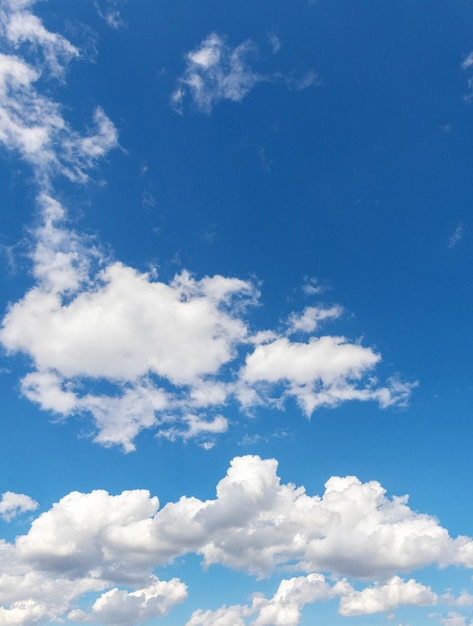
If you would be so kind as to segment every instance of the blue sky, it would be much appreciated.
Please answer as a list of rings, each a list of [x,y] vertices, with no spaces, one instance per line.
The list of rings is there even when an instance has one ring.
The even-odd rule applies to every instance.
[[[2,301],[0,340],[2,413],[0,455],[0,626],[51,624],[202,626],[416,625],[467,626],[473,625],[473,538],[471,492],[472,317],[473,5],[463,0],[316,0],[232,2],[177,0],[0,0],[0,274]]]

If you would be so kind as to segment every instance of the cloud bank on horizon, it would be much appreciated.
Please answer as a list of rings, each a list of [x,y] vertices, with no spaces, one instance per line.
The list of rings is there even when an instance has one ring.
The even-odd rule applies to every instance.
[[[390,498],[378,482],[363,483],[354,476],[329,478],[322,495],[308,495],[303,487],[280,483],[276,460],[247,456],[233,459],[225,477],[216,485],[216,499],[204,501],[186,496],[159,509],[159,499],[145,490],[126,491],[114,496],[101,489],[87,494],[72,491],[33,521],[27,534],[16,537],[15,543],[1,543],[0,598],[10,607],[0,610],[0,624],[29,624],[65,618],[71,623],[97,621],[102,624],[132,624],[165,615],[173,605],[184,602],[187,596],[186,584],[176,578],[164,582],[152,574],[154,568],[168,564],[187,554],[201,555],[204,567],[218,564],[264,578],[277,571],[294,571],[300,575],[283,580],[272,599],[257,592],[248,606],[224,606],[217,610],[197,609],[189,619],[187,626],[222,624],[297,625],[303,605],[338,598],[340,615],[352,616],[391,611],[401,605],[434,606],[441,600],[430,588],[413,579],[405,580],[397,575],[433,565],[473,567],[473,539],[466,537],[453,538],[433,517],[410,510],[406,496]],[[88,610],[72,608],[79,598],[90,591],[103,592]],[[358,589],[350,581],[386,581]],[[462,598],[449,597],[450,604],[462,603]],[[130,584],[136,590],[129,592],[119,588]]]

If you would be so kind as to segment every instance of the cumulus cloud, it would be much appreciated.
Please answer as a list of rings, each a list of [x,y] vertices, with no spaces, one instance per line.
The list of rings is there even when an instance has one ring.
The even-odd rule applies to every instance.
[[[8,521],[21,514],[30,511],[34,511],[39,507],[38,503],[28,496],[23,494],[20,494],[8,491],[3,493],[0,500],[0,516],[3,520]]]
[[[395,576],[386,583],[366,588],[361,591],[356,591],[347,584],[340,601],[340,614],[347,616],[363,615],[381,612],[392,611],[401,605],[424,606],[431,606],[437,604],[437,596],[431,589],[411,579],[405,583],[399,576]]]
[[[185,626],[229,626],[235,624],[239,626],[298,626],[304,605],[332,599],[336,597],[340,597],[339,614],[346,616],[353,616],[392,611],[402,605],[421,606],[431,606],[437,604],[437,596],[427,587],[418,583],[412,579],[406,582],[396,576],[384,584],[377,584],[373,587],[365,587],[361,592],[357,591],[344,579],[331,585],[322,574],[314,573],[308,575],[282,580],[274,596],[268,599],[262,594],[254,594],[251,605],[236,605],[228,607],[224,606],[216,610],[196,610]]]
[[[392,378],[385,387],[379,385],[375,379],[364,380],[366,376],[381,359],[380,355],[342,336],[310,337],[309,342],[293,342],[284,336],[257,346],[253,352],[247,355],[245,365],[242,371],[242,381],[261,390],[266,394],[271,394],[271,386],[279,388],[280,383],[284,385],[283,397],[294,397],[304,413],[309,416],[319,407],[333,407],[350,400],[368,401],[376,399],[383,408],[395,404],[404,404],[411,392],[414,385]]]
[[[294,312],[289,317],[288,322],[290,334],[298,332],[311,333],[315,331],[324,320],[337,319],[343,314],[343,308],[339,306],[327,307],[319,307],[309,306],[304,308],[303,312],[299,314]]]
[[[258,56],[258,48],[252,40],[247,40],[234,48],[228,45],[225,37],[213,32],[206,37],[196,49],[186,54],[186,69],[178,81],[177,86],[171,97],[171,103],[175,110],[182,113],[184,101],[189,98],[193,101],[198,110],[204,113],[210,113],[215,104],[223,100],[240,102],[257,83],[281,81],[285,82],[289,88],[300,90],[312,86],[318,82],[318,77],[314,71],[310,71],[301,77],[297,77],[291,74],[287,75],[281,73],[265,74],[255,71],[248,60]],[[273,55],[277,53],[281,47],[280,41],[274,33],[268,36]]]
[[[32,522],[29,531],[12,543],[0,543],[0,606],[0,624],[33,624],[65,617],[71,621],[130,626],[139,621],[162,616],[188,596],[185,584],[177,578],[165,582],[155,577],[152,571],[190,553],[203,556],[203,566],[218,564],[259,576],[268,576],[280,571],[295,570],[296,576],[282,580],[272,598],[255,593],[248,604],[225,606],[215,610],[198,609],[189,619],[187,626],[297,626],[304,605],[339,597],[341,615],[352,616],[394,611],[399,605],[432,606],[440,600],[430,588],[413,579],[403,580],[398,574],[430,566],[473,565],[473,541],[467,537],[452,538],[434,517],[411,510],[405,497],[389,497],[377,481],[363,483],[354,477],[330,477],[321,495],[308,495],[303,487],[282,483],[277,473],[277,462],[273,459],[263,460],[255,455],[234,458],[225,477],[217,484],[215,499],[205,500],[185,496],[160,508],[158,498],[145,490],[130,490],[114,496],[103,490],[69,493]],[[80,597],[91,591],[102,594],[86,607]],[[343,576],[358,580],[357,589]],[[448,594],[440,599],[451,605]],[[359,589],[367,581],[374,583]]]
[[[99,622],[100,624],[118,626],[132,626],[139,622],[143,622],[150,619],[162,617],[166,615],[172,607],[183,602],[187,596],[187,586],[176,578],[169,581],[162,581],[153,576],[146,587],[130,592],[123,589],[114,588],[101,595],[93,604],[89,613],[82,610],[72,610],[67,617],[74,622]]]
[[[192,615],[186,626],[245,626],[249,623],[246,619],[251,617],[251,626],[298,626],[302,608],[307,604],[331,598],[336,594],[322,575],[313,573],[307,576],[303,576],[282,581],[273,597],[268,600],[263,594],[254,594],[252,604],[247,606],[237,605],[228,607],[224,606],[216,610],[197,610]]]
[[[326,483],[323,495],[308,496],[303,488],[279,482],[276,460],[263,460],[256,456],[234,458],[225,477],[218,483],[216,499],[204,501],[191,497],[183,497],[159,510],[159,501],[145,490],[127,491],[115,497],[102,490],[88,494],[71,493],[34,521],[28,534],[16,539],[16,553],[21,559],[44,571],[84,577],[94,572],[104,578],[121,582],[132,579],[138,581],[149,575],[150,568],[160,565],[187,553],[202,554],[206,566],[216,563],[264,577],[283,565],[307,572],[321,571],[363,579],[376,580],[431,565],[463,564],[469,567],[473,564],[471,539],[463,537],[452,539],[433,517],[413,512],[408,506],[406,497],[388,498],[380,484],[374,481],[362,483],[355,477],[333,477]],[[370,592],[372,597],[416,593],[420,590],[412,583],[405,585],[394,579],[387,587]],[[363,601],[353,592],[352,606]]]
[[[274,331],[249,332],[248,309],[258,302],[259,292],[253,281],[218,275],[197,279],[185,270],[166,283],[157,277],[109,259],[93,241],[68,227],[66,209],[48,193],[40,192],[38,200],[42,221],[33,233],[34,245],[31,255],[35,285],[17,302],[10,305],[0,329],[0,341],[9,352],[29,355],[33,369],[22,378],[22,393],[42,408],[66,416],[74,414],[90,414],[94,421],[95,441],[103,445],[121,445],[126,452],[134,449],[134,439],[144,429],[154,428],[169,439],[196,439],[207,446],[229,426],[221,410],[232,400],[247,409],[267,403],[282,406],[287,398],[294,397],[307,417],[320,406],[335,406],[347,400],[376,401],[383,407],[406,401],[412,386],[393,379],[385,386],[378,384],[371,374],[382,357],[371,349],[343,337],[313,335],[320,323],[340,317],[341,307],[306,307],[303,312],[290,315],[287,333],[311,334],[307,342],[296,342]],[[100,383],[106,381],[113,392],[100,392]]]
[[[106,583],[93,577],[76,580],[71,580],[46,576],[39,572],[24,570],[21,574],[2,573],[0,577],[0,626],[29,626],[35,624],[43,624],[50,621],[56,621],[58,617],[67,612],[76,600],[85,593],[101,591],[105,587]]]

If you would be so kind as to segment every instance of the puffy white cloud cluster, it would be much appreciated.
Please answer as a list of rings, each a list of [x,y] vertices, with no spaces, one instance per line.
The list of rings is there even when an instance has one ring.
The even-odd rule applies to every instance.
[[[401,605],[430,606],[437,604],[437,596],[427,587],[411,579],[405,583],[399,576],[395,576],[386,583],[368,587],[360,591],[356,591],[347,583],[341,594],[340,605],[340,614],[347,616],[352,616],[391,611]]]
[[[268,599],[261,594],[254,594],[251,605],[236,605],[228,607],[224,606],[216,610],[196,610],[185,626],[230,626],[234,624],[238,626],[297,626],[300,620],[301,612],[305,605],[340,597],[339,614],[346,616],[364,615],[392,611],[402,605],[421,606],[431,606],[436,605],[438,598],[430,589],[412,579],[406,582],[396,576],[385,584],[366,587],[360,592],[354,590],[352,586],[344,579],[331,586],[323,575],[315,573],[305,576],[282,580],[277,591],[272,598]]]
[[[125,451],[133,450],[135,436],[144,428],[157,428],[160,435],[170,438],[196,438],[209,447],[215,436],[227,430],[229,421],[221,412],[230,401],[237,402],[246,409],[270,402],[282,407],[287,398],[294,397],[307,417],[320,406],[332,407],[349,400],[376,400],[382,407],[405,402],[413,386],[393,379],[384,386],[373,380],[372,372],[382,357],[371,349],[340,336],[311,336],[307,341],[294,341],[289,337],[270,330],[251,334],[246,310],[258,300],[258,289],[251,281],[217,275],[198,280],[184,270],[168,283],[118,262],[107,261],[96,246],[67,227],[65,209],[44,191],[38,198],[43,220],[35,233],[36,244],[32,256],[36,284],[21,300],[10,306],[0,330],[0,341],[10,353],[20,352],[30,356],[33,368],[22,380],[23,394],[43,408],[67,416],[73,413],[87,413],[93,416],[96,429],[95,441],[105,445],[121,445]],[[294,313],[288,318],[289,334],[309,332],[324,320],[340,316],[342,309],[311,306],[298,316]],[[115,389],[114,393],[97,391],[104,380]]]
[[[434,606],[440,601],[465,607],[469,603],[448,594],[439,598],[430,588],[413,579],[403,580],[398,574],[430,566],[464,565],[473,568],[472,540],[467,537],[451,538],[433,517],[410,510],[406,497],[387,497],[384,489],[375,481],[364,483],[353,477],[332,477],[327,481],[323,495],[308,495],[303,488],[279,480],[276,460],[247,456],[232,460],[226,476],[217,484],[215,499],[203,501],[193,497],[183,497],[160,508],[158,499],[145,490],[125,491],[116,496],[100,490],[85,494],[74,491],[66,496],[34,520],[27,534],[18,537],[14,544],[0,544],[0,605],[0,624],[33,624],[65,617],[71,622],[129,625],[166,614],[173,606],[184,601],[188,594],[185,584],[177,578],[164,582],[153,575],[153,570],[187,554],[202,554],[204,566],[215,563],[264,577],[292,569],[300,575],[282,580],[272,598],[256,593],[249,604],[226,606],[214,610],[198,609],[188,619],[187,626],[297,626],[305,604],[338,598],[340,615],[351,616],[392,611],[401,606]],[[78,606],[78,600],[87,592],[102,593],[89,607]],[[355,588],[345,577],[358,580]]]
[[[337,593],[325,580],[324,576],[315,573],[308,575],[281,581],[278,589],[272,598],[268,599],[261,594],[254,594],[251,606],[237,605],[228,607],[224,606],[216,610],[197,610],[192,615],[186,626],[245,626],[250,623],[254,626],[298,626],[302,608],[307,604],[332,598]],[[251,618],[251,622],[246,621]]]
[[[91,622],[115,626],[126,626],[165,616],[172,607],[185,601],[187,597],[187,586],[176,578],[169,581],[162,581],[152,576],[147,587],[130,592],[123,589],[114,588],[102,594],[93,604],[90,613],[76,608],[67,615],[70,620],[76,622]]]
[[[309,572],[322,571],[364,579],[376,580],[434,564],[445,566],[451,564],[473,565],[472,540],[463,536],[453,540],[434,518],[410,510],[406,497],[388,498],[380,484],[374,481],[362,483],[354,477],[333,477],[327,482],[322,496],[309,496],[302,487],[279,482],[276,460],[263,460],[256,456],[234,458],[226,475],[218,484],[216,499],[204,501],[191,497],[183,497],[158,511],[159,501],[145,490],[127,491],[115,497],[102,490],[88,494],[71,493],[34,521],[29,532],[16,541],[16,551],[21,558],[42,570],[66,573],[71,576],[85,576],[95,572],[108,579],[118,581],[142,579],[150,573],[148,569],[190,552],[202,554],[206,566],[216,563],[261,576],[268,575],[279,567],[290,564],[293,569]]]

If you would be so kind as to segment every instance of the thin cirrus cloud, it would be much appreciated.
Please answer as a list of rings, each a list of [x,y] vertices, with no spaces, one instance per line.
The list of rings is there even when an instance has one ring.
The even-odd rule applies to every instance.
[[[341,307],[310,306],[288,317],[286,332],[251,329],[248,311],[259,299],[258,287],[252,281],[218,275],[197,279],[184,270],[168,283],[109,258],[96,243],[69,227],[67,210],[54,196],[54,181],[59,175],[81,184],[87,181],[91,169],[119,143],[117,129],[99,106],[93,113],[94,129],[82,135],[68,123],[59,104],[41,93],[42,80],[63,77],[69,63],[80,56],[78,49],[60,35],[49,32],[30,10],[35,1],[16,2],[7,0],[1,5],[0,24],[5,46],[0,57],[0,142],[32,167],[36,177],[39,226],[33,231],[31,256],[34,285],[18,302],[10,304],[0,330],[0,342],[8,352],[28,355],[31,367],[21,380],[22,393],[41,408],[66,417],[75,414],[92,416],[94,440],[104,446],[119,445],[127,452],[135,449],[135,438],[142,430],[152,428],[167,439],[195,439],[208,449],[218,434],[226,432],[230,422],[223,412],[231,401],[244,410],[266,405],[283,407],[293,397],[307,417],[320,406],[331,407],[349,400],[376,400],[382,407],[405,403],[413,386],[393,378],[384,386],[375,380],[372,373],[382,357],[372,349],[342,336],[314,335],[323,322],[341,317]],[[254,46],[247,42],[233,50],[215,33],[187,57],[189,66],[179,88],[188,88],[200,109],[208,111],[219,98],[241,99],[261,77],[250,69],[247,58]],[[298,334],[298,342],[289,337]]]
[[[473,566],[473,540],[468,537],[452,538],[434,517],[411,510],[405,497],[389,497],[377,481],[363,483],[354,476],[329,478],[321,495],[309,495],[302,486],[281,482],[275,460],[249,456],[234,458],[224,478],[216,486],[216,498],[207,501],[185,496],[160,508],[158,498],[145,490],[130,490],[114,496],[100,489],[89,493],[71,492],[34,520],[26,534],[1,544],[0,625],[33,624],[67,617],[68,621],[131,625],[163,615],[187,598],[187,587],[181,579],[159,580],[152,569],[171,563],[178,557],[193,554],[202,556],[204,566],[215,564],[263,577],[293,570],[298,575],[282,580],[272,598],[256,592],[248,604],[196,609],[185,626],[249,625],[256,626],[297,626],[304,605],[338,598],[340,615],[353,616],[388,613],[400,606],[434,606],[445,599],[414,579],[405,580],[398,574],[433,566]],[[463,601],[448,594],[448,604],[461,606]],[[95,601],[81,597],[92,592],[99,595]]]
[[[258,48],[252,40],[247,40],[232,49],[224,37],[215,32],[208,35],[196,49],[186,54],[186,68],[171,97],[171,104],[177,112],[182,113],[185,100],[190,99],[199,111],[209,114],[218,102],[225,100],[240,102],[257,83],[283,81],[291,88],[298,90],[304,89],[318,83],[318,75],[312,70],[300,77],[278,73],[271,74],[255,71],[250,63],[258,54]],[[274,34],[269,37],[273,55],[281,49],[281,41]]]

